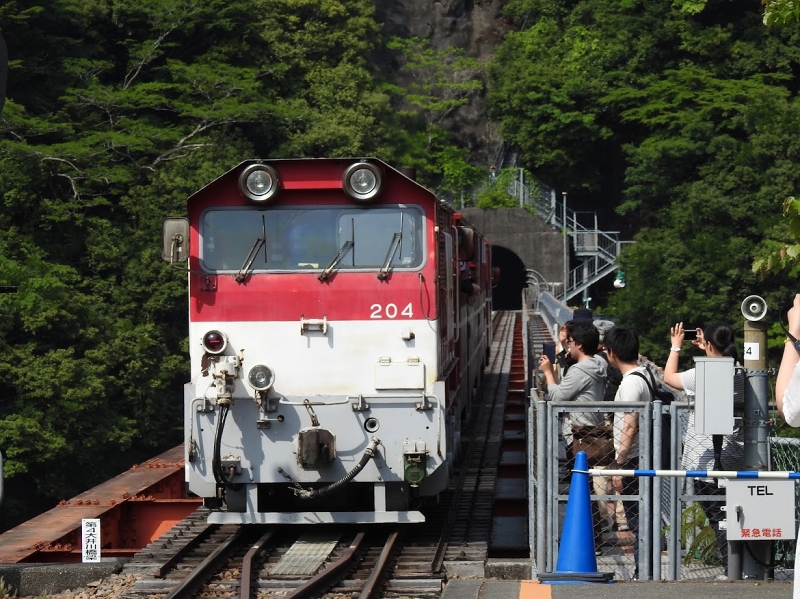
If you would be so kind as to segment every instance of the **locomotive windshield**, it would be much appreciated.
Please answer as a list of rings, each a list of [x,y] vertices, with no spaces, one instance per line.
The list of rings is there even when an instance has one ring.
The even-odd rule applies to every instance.
[[[274,208],[267,210],[237,208],[233,209],[211,209],[204,212],[201,223],[201,261],[206,270],[215,272],[238,271],[246,266],[248,272],[314,270],[323,270],[337,260],[336,270],[377,270],[389,266],[393,269],[415,269],[423,265],[423,211],[416,207],[397,205],[365,208],[339,207]]]

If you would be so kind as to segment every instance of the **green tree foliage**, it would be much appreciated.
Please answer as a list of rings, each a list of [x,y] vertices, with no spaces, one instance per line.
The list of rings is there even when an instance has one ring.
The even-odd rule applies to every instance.
[[[765,7],[763,22],[767,25],[779,25],[794,24],[800,22],[800,3],[796,0],[761,0]]]
[[[635,324],[644,337],[643,350],[659,362],[666,358],[669,326],[677,321],[700,326],[719,320],[740,324],[739,303],[749,293],[759,292],[776,308],[789,293],[786,279],[773,279],[766,288],[750,269],[752,259],[764,242],[764,231],[774,240],[782,229],[777,217],[784,197],[795,194],[800,183],[798,133],[800,114],[796,99],[797,31],[765,29],[751,3],[715,0],[668,2],[585,0],[570,3],[517,0],[507,5],[507,15],[517,28],[499,50],[492,69],[491,108],[506,137],[521,147],[528,165],[541,178],[561,188],[584,190],[618,212],[623,229],[638,233],[621,257],[628,285],[609,296],[608,305],[619,321]]]
[[[454,205],[460,204],[465,195],[479,183],[486,179],[486,170],[470,165],[467,150],[450,145],[443,145],[435,154],[434,160],[441,173],[441,182],[437,191],[440,196],[449,197]]]
[[[762,244],[764,256],[756,259],[753,264],[753,270],[763,274],[778,273],[789,270],[793,276],[797,276],[800,265],[800,244],[784,244],[779,240],[789,238],[800,241],[800,199],[790,195],[784,202],[783,207],[783,214],[786,219],[785,227],[777,225],[771,229],[776,235],[777,239],[766,239]]]
[[[481,208],[498,208],[521,207],[519,198],[513,195],[516,191],[515,184],[518,180],[520,176],[520,169],[502,169],[498,172],[494,173],[488,184],[484,185],[478,193],[477,198],[476,207]],[[525,181],[529,183],[535,180],[530,173],[525,173]],[[536,193],[535,189],[531,189],[532,194]]]
[[[787,244],[779,240],[791,239],[797,241],[800,237],[800,202],[794,196],[790,196],[784,200],[783,209],[783,214],[786,219],[785,226],[777,225],[771,232],[776,238],[766,240],[762,245],[759,257],[753,262],[753,270],[762,274],[779,273],[783,271],[790,271],[793,276],[797,275],[800,268],[800,244],[793,243]],[[800,3],[793,0],[762,0],[765,6],[764,23],[769,26],[796,24],[800,21]]]
[[[373,17],[374,9],[373,3],[362,0],[347,2],[336,0],[264,0],[262,10],[250,11],[251,15],[259,14],[263,47],[264,88],[275,94],[276,113],[264,123],[264,135],[271,136],[280,131],[284,139],[276,144],[277,153],[283,156],[349,156],[363,154],[390,157],[395,154],[392,127],[394,120],[388,95],[380,90],[367,58],[379,39],[379,28]]]
[[[387,48],[395,52],[401,73],[405,80],[403,86],[386,84],[385,89],[393,94],[401,108],[398,112],[399,124],[416,133],[405,137],[406,144],[403,162],[418,169],[421,179],[431,183],[437,178],[444,178],[442,191],[456,195],[485,175],[484,171],[471,167],[463,149],[456,148],[444,125],[445,121],[455,110],[468,104],[472,98],[483,89],[482,74],[485,67],[481,62],[465,56],[461,48],[434,49],[428,40],[417,38],[404,39],[395,37],[388,41]]]
[[[6,493],[0,526],[8,526],[181,441],[183,385],[187,377],[185,275],[160,261],[159,233],[165,216],[185,214],[185,198],[247,157],[264,157],[378,154],[391,160],[395,152],[389,101],[367,60],[379,38],[371,2],[324,0],[112,0],[54,0],[46,8],[34,0],[12,0],[0,6],[0,25],[10,51],[8,97],[0,123],[0,285],[19,286],[16,293],[0,294],[0,393],[0,447],[5,457]]]
[[[410,82],[405,88],[394,88],[409,104],[421,113],[430,132],[457,108],[468,103],[470,97],[479,92],[483,86],[479,78],[483,66],[477,61],[465,56],[462,49],[454,47],[439,51],[432,48],[428,40],[417,38],[404,39],[395,37],[388,41],[387,47],[391,50],[398,52],[402,63],[402,68],[410,77]]]

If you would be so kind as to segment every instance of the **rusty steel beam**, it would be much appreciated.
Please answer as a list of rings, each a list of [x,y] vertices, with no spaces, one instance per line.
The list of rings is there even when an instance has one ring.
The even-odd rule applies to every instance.
[[[183,449],[180,445],[117,476],[67,501],[62,501],[54,508],[0,535],[0,563],[68,563],[81,561],[81,521],[85,518],[99,518],[101,522],[101,552],[104,557],[130,557],[182,520],[201,505],[200,498],[189,498],[185,492]]]

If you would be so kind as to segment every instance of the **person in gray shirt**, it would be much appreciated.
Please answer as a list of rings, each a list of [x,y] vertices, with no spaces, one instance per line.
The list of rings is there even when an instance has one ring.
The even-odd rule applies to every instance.
[[[546,380],[549,398],[554,401],[604,401],[607,362],[596,354],[599,344],[599,332],[592,322],[579,321],[568,324],[566,342],[568,351],[575,364],[571,366],[560,382],[556,382],[551,362],[546,355],[540,356],[540,366]],[[570,414],[572,427],[593,427],[603,423],[603,414],[591,412],[573,412]]]

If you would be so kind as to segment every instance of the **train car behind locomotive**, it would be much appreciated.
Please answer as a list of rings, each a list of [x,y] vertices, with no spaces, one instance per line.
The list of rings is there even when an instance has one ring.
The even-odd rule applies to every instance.
[[[185,447],[187,487],[212,508],[211,523],[418,522],[423,520],[418,502],[446,489],[462,430],[481,379],[490,341],[490,267],[488,243],[428,190],[380,160],[298,159],[244,162],[187,199],[188,218],[169,219],[164,222],[162,258],[188,271],[191,380],[185,387]],[[460,280],[471,273],[480,289],[467,293]]]

